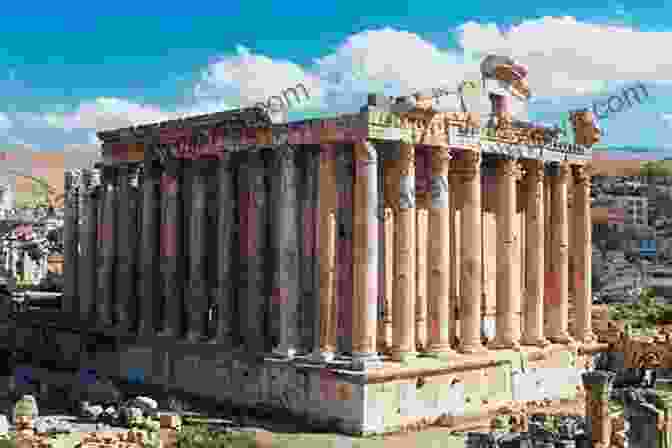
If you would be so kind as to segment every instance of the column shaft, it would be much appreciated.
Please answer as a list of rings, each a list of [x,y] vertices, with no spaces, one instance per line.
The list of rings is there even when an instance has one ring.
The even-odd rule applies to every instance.
[[[207,229],[207,174],[208,165],[213,162],[203,160],[191,160],[187,169],[189,182],[190,192],[188,232],[189,238],[189,271],[188,292],[185,296],[185,303],[187,323],[187,340],[194,342],[205,336],[209,297],[207,262],[207,252],[208,244],[206,235]]]
[[[593,342],[596,338],[592,331],[591,313],[592,307],[592,288],[591,284],[592,274],[592,226],[590,192],[591,177],[586,166],[575,166],[575,192],[574,199],[576,243],[576,253],[575,275],[574,279],[575,285],[575,337],[581,342]]]
[[[552,238],[552,217],[551,208],[552,210],[551,195],[552,179],[550,175],[544,176],[544,194],[543,198],[544,202],[544,227],[545,231],[544,242],[544,251],[545,255],[544,262],[544,278],[546,279],[552,270],[552,246],[551,242]],[[544,306],[544,334],[547,338],[550,333],[550,322],[552,319],[552,309],[548,306]],[[550,300],[547,296],[549,292],[548,285],[544,284],[544,305]],[[545,167],[549,174],[551,173],[551,165]]]
[[[143,335],[153,335],[155,330],[155,298],[159,291],[159,270],[156,261],[160,257],[159,248],[159,189],[160,177],[159,170],[154,161],[151,147],[146,147],[143,175],[142,230],[141,234],[142,264],[140,269],[141,287],[138,324],[138,334]]]
[[[450,310],[451,322],[454,323],[449,330],[451,347],[457,347],[459,329],[458,320],[460,320],[459,313],[461,301],[461,249],[462,245],[461,232],[461,210],[462,199],[461,195],[462,187],[457,171],[455,167],[459,162],[453,161],[451,163],[453,167],[450,172],[449,177],[450,190],[449,194],[450,198],[449,204],[450,216],[450,277],[451,281],[449,286],[450,292]]]
[[[545,346],[549,343],[544,337],[544,267],[546,263],[545,244],[545,209],[544,176],[543,161],[529,160],[526,163],[526,186],[525,190],[527,204],[526,211],[526,259],[525,268],[527,272],[526,281],[526,298],[525,303],[523,341],[525,345]]]
[[[105,191],[103,197],[101,226],[98,230],[98,236],[100,243],[102,262],[99,272],[99,285],[98,283],[99,294],[97,298],[97,323],[107,326],[112,324],[114,300],[114,293],[116,288],[114,272],[115,268],[116,248],[116,198],[117,190],[115,170],[111,169],[104,171],[104,187]]]
[[[336,262],[336,207],[337,203],[336,162],[336,153],[334,145],[328,144],[321,147],[318,181],[319,201],[318,245],[319,261],[319,353],[315,353],[327,360],[331,359],[336,349],[336,334],[337,316],[335,312]]]
[[[354,202],[353,257],[355,272],[355,289],[353,297],[352,318],[353,360],[357,368],[364,368],[379,364],[376,341],[378,292],[378,259],[379,253],[378,216],[378,157],[376,149],[371,142],[356,142],[354,152],[356,170]]]
[[[100,176],[98,170],[84,170],[82,174],[82,184],[80,188],[79,203],[79,246],[80,252],[77,265],[80,296],[79,308],[76,310],[83,321],[89,320],[92,316],[93,306],[98,295],[97,284],[97,221],[100,192]]]
[[[516,282],[514,276],[520,275],[515,269],[515,241],[516,195],[516,181],[518,174],[517,162],[510,160],[499,160],[497,173],[499,198],[497,208],[498,229],[497,234],[497,271],[498,275],[496,301],[497,316],[496,321],[496,332],[494,348],[514,348],[519,344],[520,334],[520,327],[517,319],[520,307],[520,291],[515,289]]]
[[[234,287],[236,280],[233,275],[234,239],[236,221],[235,190],[231,153],[223,153],[221,160],[217,161],[217,179],[216,210],[217,216],[216,223],[217,229],[216,294],[216,318],[215,339],[217,343],[230,347],[234,345],[233,322],[234,316]]]
[[[415,271],[416,267],[415,206],[415,147],[402,141],[399,146],[397,173],[398,209],[395,221],[396,245],[395,289],[393,303],[393,340],[392,359],[398,361],[403,361],[415,356],[414,336],[415,324]]]
[[[459,153],[461,162],[460,171],[463,180],[462,193],[463,206],[461,214],[462,243],[461,250],[461,286],[462,294],[460,306],[461,329],[460,333],[461,341],[460,352],[465,353],[476,353],[484,350],[480,336],[482,287],[481,280],[481,188],[480,171],[481,153],[473,151],[464,151]]]
[[[551,232],[552,237],[551,244],[551,270],[545,283],[548,297],[548,301],[545,305],[549,308],[549,326],[550,332],[548,336],[553,342],[562,343],[569,343],[571,339],[568,334],[568,241],[567,190],[567,181],[569,174],[569,166],[565,163],[561,163],[556,166],[551,184],[552,222]]]
[[[451,157],[449,151],[441,148],[435,148],[432,153],[431,166],[431,205],[429,217],[429,273],[428,318],[429,333],[428,338],[428,354],[435,356],[445,356],[451,353],[450,328],[456,324],[452,319],[450,293],[451,268],[450,245],[450,229],[449,172],[449,166]]]
[[[116,277],[115,320],[117,326],[123,328],[129,326],[129,307],[132,294],[131,288],[133,287],[134,274],[131,269],[132,245],[131,240],[135,238],[137,234],[131,231],[131,204],[130,194],[131,186],[129,181],[130,173],[130,167],[120,167],[119,178],[117,213],[117,225],[118,231],[116,241],[117,262],[116,267]]]
[[[77,312],[78,308],[77,297],[82,294],[78,294],[78,271],[77,267],[78,261],[81,256],[78,249],[79,245],[79,213],[78,194],[83,194],[83,192],[78,192],[80,180],[75,178],[76,173],[69,171],[65,173],[65,208],[64,231],[64,291],[62,304],[62,311],[66,313],[72,313]],[[12,261],[8,251],[6,251],[6,269],[10,270]]]
[[[298,226],[296,163],[294,149],[289,146],[283,146],[272,149],[268,167],[272,175],[270,181],[271,246],[273,255],[273,267],[272,294],[270,308],[270,319],[276,343],[272,350],[277,354],[284,357],[293,357],[300,344],[300,337],[298,329],[298,299],[300,291],[299,278]]]
[[[184,286],[184,256],[182,242],[183,235],[182,222],[183,211],[182,206],[181,169],[182,159],[169,160],[161,178],[161,218],[160,229],[161,247],[162,299],[162,309],[160,327],[162,336],[177,336],[181,335]]]

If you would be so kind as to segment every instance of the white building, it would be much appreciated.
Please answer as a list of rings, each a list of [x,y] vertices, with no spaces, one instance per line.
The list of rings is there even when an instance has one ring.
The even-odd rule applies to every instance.
[[[631,228],[634,227],[641,230],[648,229],[649,224],[648,213],[648,197],[628,195],[608,195],[607,200],[608,200],[610,209],[619,209],[623,210],[623,222],[609,222],[609,230],[622,231],[627,227]]]

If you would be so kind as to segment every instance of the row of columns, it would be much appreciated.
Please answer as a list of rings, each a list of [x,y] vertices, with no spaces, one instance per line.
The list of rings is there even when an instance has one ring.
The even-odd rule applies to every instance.
[[[402,142],[395,146],[360,142],[354,148],[356,171],[354,185],[354,291],[352,315],[353,358],[369,360],[391,340],[390,352],[395,361],[416,355],[416,342],[420,340],[427,356],[451,356],[456,329],[455,308],[459,299],[459,352],[476,353],[488,349],[516,348],[522,344],[543,346],[551,342],[567,344],[574,340],[587,341],[592,339],[590,320],[590,273],[591,261],[590,178],[584,166],[562,162],[544,167],[543,161],[502,159],[495,160],[496,258],[496,337],[490,346],[484,346],[481,337],[483,274],[481,164],[485,162],[479,152],[461,151],[452,155],[447,149],[431,148],[431,200],[425,203],[428,213],[416,208],[415,179],[415,147]],[[334,271],[336,266],[334,249],[336,201],[333,190],[336,168],[332,145],[322,147],[320,174],[320,351],[323,357],[331,357],[336,349]],[[522,264],[516,251],[516,217],[517,199],[524,200],[524,253]],[[576,315],[571,337],[568,328],[570,282],[574,298]],[[569,221],[572,225],[573,277],[569,278]],[[573,204],[571,217],[568,211],[568,182],[572,177]],[[376,313],[380,286],[382,298],[382,316]],[[384,193],[380,194],[378,175],[385,176]],[[524,171],[521,191],[524,197],[518,198],[517,183]],[[376,202],[387,201],[376,217]],[[427,290],[418,277],[427,274]]]

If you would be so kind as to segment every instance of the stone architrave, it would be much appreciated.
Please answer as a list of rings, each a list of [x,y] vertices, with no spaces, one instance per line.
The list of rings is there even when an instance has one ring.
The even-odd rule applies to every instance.
[[[482,283],[481,268],[481,184],[480,175],[481,153],[473,151],[463,151],[458,153],[459,167],[459,174],[462,180],[461,197],[462,206],[461,215],[461,264],[460,268],[461,278],[460,325],[460,351],[465,354],[482,352],[486,350],[481,341],[481,309]]]
[[[576,338],[582,342],[587,343],[595,341],[596,337],[592,331],[592,323],[591,319],[592,309],[592,225],[590,192],[591,186],[591,175],[587,166],[583,165],[574,166],[575,188],[574,198],[575,222],[576,241],[575,272],[573,280],[575,284],[575,330]]]
[[[451,278],[450,235],[450,226],[449,173],[451,156],[449,150],[441,148],[433,148],[431,156],[431,202],[429,216],[429,266],[428,324],[429,325],[427,355],[434,357],[447,357],[454,353],[451,349],[450,329],[455,323],[451,318],[450,282]]]
[[[396,188],[394,190],[398,192],[397,201],[397,215],[395,219],[396,247],[395,288],[392,308],[393,324],[393,337],[392,360],[406,362],[416,356],[414,332],[415,326],[415,272],[416,268],[415,205],[415,149],[413,145],[403,142],[398,143]]]
[[[352,313],[352,340],[353,346],[352,355],[355,368],[362,369],[381,366],[376,343],[378,292],[379,247],[378,222],[378,157],[377,150],[371,142],[361,141],[354,145],[354,158],[356,169],[354,192],[354,209],[353,255],[354,261],[355,277]]]
[[[527,203],[526,212],[527,228],[525,245],[527,250],[525,267],[527,271],[526,282],[526,298],[524,314],[524,327],[522,344],[543,347],[548,345],[549,341],[544,337],[544,273],[545,259],[548,255],[544,252],[545,240],[545,221],[544,166],[542,161],[532,160],[527,160],[523,162],[526,168],[526,186],[525,191]]]
[[[551,208],[552,220],[550,232],[551,236],[551,270],[548,274],[545,283],[547,301],[545,305],[549,311],[549,332],[548,337],[552,342],[566,344],[571,343],[572,339],[568,333],[568,247],[567,182],[570,170],[566,163],[558,163],[553,167],[554,172],[551,181]]]
[[[520,341],[520,326],[517,318],[520,311],[520,290],[515,289],[517,283],[514,278],[518,273],[515,269],[514,256],[515,258],[514,248],[516,208],[516,183],[520,171],[515,160],[507,159],[498,160],[497,175],[498,183],[497,226],[497,263],[496,306],[497,310],[496,325],[496,334],[493,348],[502,349],[518,348]]]
[[[336,213],[337,197],[336,168],[336,147],[331,144],[325,144],[320,147],[319,171],[318,178],[318,235],[319,290],[319,325],[318,350],[314,351],[313,356],[316,361],[332,361],[336,350],[336,323],[337,316],[335,312],[336,260]]]

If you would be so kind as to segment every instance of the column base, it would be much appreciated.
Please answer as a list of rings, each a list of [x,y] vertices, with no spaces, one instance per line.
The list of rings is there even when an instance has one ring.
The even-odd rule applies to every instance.
[[[486,347],[481,344],[462,344],[458,349],[459,352],[463,354],[479,354],[484,353],[488,351],[487,347]]]
[[[453,359],[457,353],[448,345],[440,345],[430,345],[427,350],[421,356],[431,358],[442,360],[449,360]]]
[[[550,336],[548,338],[551,342],[559,344],[571,344],[575,343],[575,340],[568,334],[566,333],[558,335]]]
[[[534,347],[544,348],[550,345],[550,341],[545,338],[542,337],[538,338],[528,338],[530,339],[523,338],[521,342],[523,344],[521,345],[530,346],[536,346]]]
[[[582,337],[578,337],[577,340],[582,343],[587,344],[597,342],[597,335],[596,335],[591,331],[587,331]]]
[[[393,361],[405,363],[417,358],[418,355],[417,352],[411,351],[403,351],[399,349],[395,349],[393,348],[391,352],[391,358]]]
[[[327,363],[333,361],[335,357],[335,353],[331,351],[323,351],[319,350],[315,350],[309,355],[308,360],[318,363]]]
[[[381,359],[377,353],[373,352],[369,353],[353,352],[352,355],[352,364],[354,370],[366,370],[376,368],[382,368],[383,364]]]
[[[175,337],[177,336],[176,332],[172,329],[163,329],[157,333],[157,336],[162,337]]]
[[[296,349],[290,346],[286,345],[284,346],[279,346],[273,349],[271,353],[272,356],[279,357],[285,359],[293,359],[296,355]]]
[[[499,341],[495,339],[486,347],[490,350],[513,350],[520,351],[521,347],[520,342],[516,341]]]

